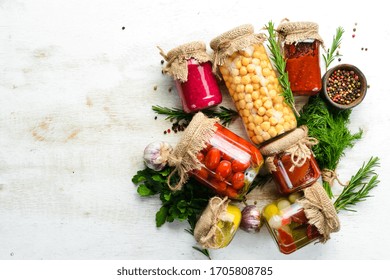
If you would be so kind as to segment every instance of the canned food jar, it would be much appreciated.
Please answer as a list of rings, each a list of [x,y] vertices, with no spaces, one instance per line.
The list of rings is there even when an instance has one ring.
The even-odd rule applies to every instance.
[[[306,126],[302,126],[262,147],[260,151],[266,158],[266,166],[272,176],[278,191],[282,194],[289,194],[310,186],[321,177],[321,172],[312,152],[311,147],[318,143],[316,139],[308,136],[308,130]]]
[[[208,205],[201,215],[196,224],[194,231],[194,236],[197,242],[204,248],[216,249],[225,247],[230,244],[240,224],[241,218],[241,211],[237,206],[230,204],[228,198],[212,197],[210,200]]]
[[[192,42],[187,44],[182,45],[171,50],[166,54],[160,49],[160,53],[165,59],[167,63],[163,70],[164,73],[167,73],[173,77],[175,81],[176,88],[181,99],[182,107],[185,112],[190,113],[215,106],[222,102],[222,96],[216,79],[212,71],[212,66],[210,61],[210,57],[206,52],[206,45],[202,42]]]
[[[213,61],[214,67],[218,66],[224,80],[227,88],[243,121],[250,140],[257,145],[293,129],[298,125],[294,114],[291,108],[286,104],[282,95],[282,90],[263,43],[265,39],[264,35],[260,34],[254,34],[254,30],[252,25],[243,25],[220,35],[211,41],[210,45],[214,52]]]
[[[307,95],[309,96],[318,94],[322,88],[321,72],[320,65],[320,47],[323,43],[322,39],[318,33],[318,26],[316,23],[308,22],[286,22],[279,25],[277,31],[284,50],[284,56],[286,60],[286,70],[288,73],[291,89],[294,95]]]
[[[339,231],[340,225],[336,210],[321,184],[315,183],[314,185],[300,192],[291,194],[286,198],[282,198],[265,206],[262,212],[262,216],[265,224],[280,250],[283,254],[289,254],[316,240],[318,240],[323,243],[330,239],[330,233]]]
[[[168,163],[171,165],[176,165],[177,170],[182,170],[180,177],[190,175],[202,184],[211,188],[220,196],[226,196],[232,199],[241,200],[248,191],[253,181],[263,164],[263,158],[260,152],[255,146],[218,123],[216,119],[211,119],[198,112],[184,132],[183,138],[174,150],[173,155]]]

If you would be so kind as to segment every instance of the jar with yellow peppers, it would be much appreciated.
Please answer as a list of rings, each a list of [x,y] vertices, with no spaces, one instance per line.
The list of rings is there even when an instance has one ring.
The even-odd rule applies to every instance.
[[[241,219],[241,212],[239,208],[229,203],[228,198],[213,197],[209,201],[208,205],[198,220],[194,230],[194,236],[197,242],[204,248],[217,249],[225,247],[230,243],[239,227]]]
[[[265,48],[263,45],[265,38],[263,34],[254,34],[254,29],[252,25],[243,25],[222,34],[211,41],[210,46],[214,50],[213,61],[215,71],[218,66],[229,92],[242,119],[249,137],[252,142],[258,145],[275,137],[293,129],[298,125],[294,114],[291,108],[286,104],[282,95],[282,89]]]

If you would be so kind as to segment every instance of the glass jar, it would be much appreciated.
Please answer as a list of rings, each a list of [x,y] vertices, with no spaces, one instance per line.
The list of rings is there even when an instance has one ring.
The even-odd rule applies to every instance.
[[[168,158],[168,165],[174,167],[167,179],[167,183],[171,190],[180,190],[189,177],[192,176],[202,184],[211,188],[221,196],[226,196],[232,199],[241,200],[247,192],[249,188],[264,162],[261,153],[255,146],[218,123],[216,118],[209,118],[201,112],[197,112],[194,116],[188,126],[185,130],[181,139]],[[177,172],[178,178],[174,179]]]
[[[194,232],[194,236],[197,242],[204,248],[209,248],[216,249],[225,247],[229,245],[238,229],[241,221],[241,211],[237,206],[230,204],[228,198],[213,197],[210,200],[208,205],[199,218],[195,226]]]
[[[202,150],[196,155],[201,164],[201,168],[191,171],[191,175],[201,183],[211,188],[218,194],[222,196],[226,196],[232,199],[241,200],[248,191],[250,186],[263,164],[263,158],[260,152],[255,146],[216,122],[216,131],[207,143],[207,147]]]
[[[291,89],[294,95],[314,95],[320,92],[322,88],[319,48],[320,44],[319,40],[309,40],[307,41],[299,42],[295,44],[284,44],[284,56],[286,60],[286,71],[288,72]]]
[[[282,94],[282,89],[263,44],[264,38],[254,32],[252,25],[244,25],[224,33],[211,41],[210,45],[214,52],[214,66],[218,65],[224,81],[228,90],[243,121],[250,140],[257,145],[293,129],[298,125],[294,114],[290,107],[285,103]]]
[[[279,25],[277,29],[284,51],[284,57],[286,60],[286,70],[288,73],[291,89],[294,95],[306,95],[310,96],[319,93],[322,87],[320,63],[320,46],[323,42],[318,33],[318,26],[316,23],[308,22],[286,22]]]
[[[272,176],[278,191],[282,194],[289,194],[310,186],[321,177],[321,172],[312,152],[311,147],[319,142],[315,139],[308,136],[308,130],[306,126],[301,126],[288,134],[262,147],[260,150],[263,155],[267,157],[266,162],[267,169],[271,172]]]
[[[327,195],[322,185],[317,183],[303,191],[291,194],[286,198],[282,198],[265,206],[262,212],[262,216],[265,224],[282,253],[289,254],[317,239],[324,244],[330,237],[330,233],[338,231],[340,226],[336,211],[331,201]]]
[[[166,59],[168,63],[162,71],[169,74],[175,79],[176,88],[181,99],[182,107],[185,112],[190,113],[216,106],[222,102],[222,96],[216,79],[212,71],[212,67],[209,56],[206,52],[206,45],[202,42],[192,42],[173,49],[166,55],[161,50],[161,55]]]

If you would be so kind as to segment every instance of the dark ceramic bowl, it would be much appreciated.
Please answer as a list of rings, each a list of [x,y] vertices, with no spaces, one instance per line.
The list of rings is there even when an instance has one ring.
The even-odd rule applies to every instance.
[[[341,64],[331,69],[326,72],[322,79],[322,83],[323,87],[321,93],[327,102],[332,106],[341,110],[350,109],[360,104],[365,97],[367,90],[367,82],[365,77],[363,73],[355,66],[348,64]],[[331,98],[328,91],[328,81],[333,72],[338,70],[344,70],[353,71],[353,75],[357,75],[360,82],[360,96],[348,104],[341,104],[334,101]]]

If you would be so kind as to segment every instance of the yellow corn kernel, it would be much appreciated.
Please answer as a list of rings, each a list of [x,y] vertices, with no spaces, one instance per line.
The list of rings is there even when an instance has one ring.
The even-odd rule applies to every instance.
[[[276,131],[275,127],[271,126],[268,131],[268,132],[270,136],[271,137],[275,137],[277,135],[277,131]]]
[[[275,113],[275,109],[273,108],[271,108],[266,111],[266,115],[269,117],[273,117]]]
[[[280,134],[284,132],[284,128],[282,124],[277,124],[275,127],[277,134]]]
[[[268,94],[269,94],[269,97],[274,98],[275,98],[277,93],[276,92],[273,88],[272,90],[270,90]]]
[[[260,126],[261,125],[256,125],[255,129],[254,130],[254,131],[256,135],[260,135],[264,132],[263,131]]]
[[[253,130],[249,130],[247,131],[248,133],[249,138],[251,138],[256,135],[254,134]],[[250,124],[249,122],[248,127]]]
[[[251,64],[248,65],[246,69],[249,73],[253,73],[255,70],[255,65],[251,63]]]
[[[257,109],[261,108],[262,106],[263,105],[261,100],[257,99],[254,101],[254,107]]]
[[[267,88],[270,92],[270,90],[274,90],[275,88],[275,86],[273,84],[269,83],[268,85],[267,83]]]
[[[259,59],[262,61],[267,61],[268,63],[269,60],[267,54],[263,53],[261,54]]]
[[[283,125],[285,131],[287,131],[291,129],[289,122],[285,122]]]
[[[283,107],[283,105],[282,105],[284,98],[283,100],[283,96],[279,95],[276,95],[274,99],[274,103]],[[281,109],[277,109],[280,111],[281,111]]]
[[[278,123],[278,120],[274,117],[270,117],[269,122],[270,120],[271,125],[274,126]],[[272,134],[271,136],[273,137]]]
[[[252,102],[252,95],[250,94],[245,94],[245,98],[244,98],[247,103],[250,102]]]
[[[239,107],[240,109],[244,109],[246,104],[245,100],[241,99],[239,102]]]
[[[231,70],[231,74],[233,77],[238,76],[239,76],[239,70],[235,68]]]
[[[251,114],[248,118],[249,123],[253,123],[254,121],[254,116],[252,115]]]
[[[246,85],[250,83],[251,79],[249,75],[244,75],[246,76],[242,76],[241,80],[242,84]]]
[[[267,68],[268,66],[268,62],[264,60],[262,62],[261,60],[260,66],[263,68]]]
[[[250,84],[246,84],[245,88],[245,92],[251,94],[253,91],[253,86]]]
[[[225,76],[226,74],[226,76],[230,74],[228,69],[224,66],[220,66],[220,68],[219,68],[222,75]]]
[[[268,91],[267,87],[264,86],[260,88],[260,94],[265,95],[269,94],[268,93]]]
[[[263,131],[268,131],[270,127],[270,122],[266,121],[264,122],[260,125],[260,126]]]
[[[258,91],[254,91],[250,94],[252,95],[252,100],[257,100],[259,97],[259,92]]]
[[[259,59],[261,54],[261,52],[259,51],[254,51],[252,56],[255,58]]]
[[[262,107],[260,107],[257,112],[259,116],[263,116],[266,112],[266,108]]]
[[[248,122],[248,117],[244,116],[243,118],[242,116],[242,119],[245,125],[248,124],[249,120]]]
[[[290,115],[291,113],[289,106],[288,108],[287,105],[284,104],[283,113],[285,115]]]
[[[243,111],[243,115],[244,117],[248,117],[250,115],[250,111],[247,109],[244,109]],[[245,108],[245,106],[243,107]]]
[[[240,68],[239,72],[241,76],[243,76],[247,74],[247,68],[243,66],[243,67]]]
[[[254,144],[259,144],[262,143],[257,140],[257,136],[252,136],[251,139]]]
[[[268,77],[269,76],[271,71],[270,70],[269,68],[263,68],[262,71],[262,73],[264,77]]]
[[[255,136],[258,143],[256,144],[260,144],[260,143],[264,142],[264,140],[262,136],[258,135]]]
[[[252,64],[257,65],[255,66],[261,65],[261,61],[257,58],[253,58],[252,60]]]
[[[269,117],[265,115],[263,117],[263,121],[268,121],[269,119]]]
[[[235,102],[239,101],[238,94],[237,93],[233,93],[232,95],[233,99]],[[229,88],[229,94],[231,90]]]
[[[268,99],[264,102],[264,106],[267,110],[268,109],[272,108],[272,101]]]
[[[251,111],[254,105],[252,102],[248,102],[245,107],[247,109],[250,111]]]
[[[236,92],[240,93],[243,92],[244,92],[245,86],[242,84],[238,84],[236,87]]]
[[[260,83],[260,79],[257,75],[253,75],[252,77],[251,75],[251,79],[252,83],[259,84]]]
[[[247,66],[251,61],[251,59],[247,57],[242,57],[241,62],[241,63],[243,66]]]
[[[275,98],[274,100],[274,104],[275,103],[277,104],[274,105],[274,109],[277,111],[282,111],[283,109],[283,108],[282,104],[280,104],[275,102]]]
[[[255,127],[255,124],[253,123],[248,123],[247,129],[248,128],[250,130],[254,131]]]
[[[235,60],[234,64],[237,69],[240,69],[242,66],[241,60],[238,58],[236,59]]]
[[[255,83],[254,85],[253,83],[253,89],[255,90],[259,90],[260,88],[260,84],[259,83]]]
[[[269,133],[268,132],[264,132],[261,136],[263,137],[264,141],[266,141],[270,139],[271,137]]]
[[[254,118],[254,122],[256,126],[257,124],[259,126],[262,122],[263,124],[263,118],[260,116],[256,115]]]

